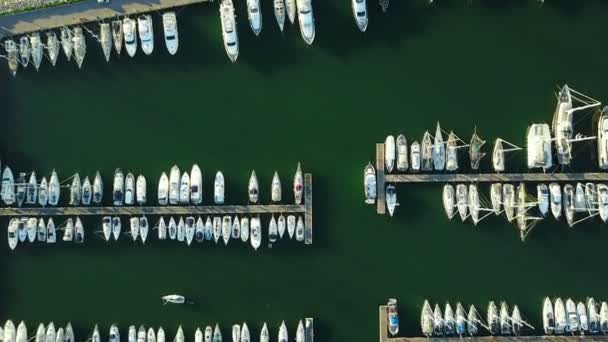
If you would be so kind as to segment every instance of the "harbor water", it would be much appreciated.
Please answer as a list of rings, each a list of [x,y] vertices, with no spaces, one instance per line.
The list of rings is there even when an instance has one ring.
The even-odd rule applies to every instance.
[[[122,56],[105,63],[100,46],[90,39],[82,71],[62,55],[55,70],[45,61],[39,72],[20,69],[15,80],[5,68],[0,79],[1,118],[4,129],[0,137],[0,159],[14,170],[47,175],[55,168],[63,180],[75,172],[92,177],[99,168],[109,196],[110,176],[116,167],[147,175],[149,192],[154,193],[161,172],[176,164],[187,170],[196,162],[203,171],[204,203],[211,203],[213,175],[221,169],[226,179],[226,203],[246,204],[248,175],[254,168],[260,181],[262,203],[269,203],[272,174],[278,171],[287,194],[298,160],[304,171],[313,173],[314,245],[284,242],[255,251],[243,244],[219,246],[150,241],[144,246],[125,239],[109,245],[92,233],[101,228],[101,218],[86,219],[87,236],[85,245],[24,246],[11,253],[6,243],[1,244],[0,318],[28,321],[30,330],[39,322],[73,323],[79,340],[84,340],[97,322],[105,337],[111,323],[117,323],[125,337],[128,325],[163,326],[172,339],[180,323],[191,341],[196,327],[220,323],[227,339],[230,325],[247,321],[255,341],[265,320],[274,339],[281,321],[286,319],[292,339],[299,319],[315,317],[315,338],[321,341],[373,341],[378,338],[377,306],[393,296],[399,300],[402,335],[420,335],[419,316],[424,298],[440,303],[461,301],[485,310],[488,300],[516,303],[540,334],[543,296],[607,299],[604,251],[608,237],[608,228],[597,219],[570,228],[549,218],[538,225],[523,244],[514,225],[494,216],[474,226],[444,217],[440,185],[399,185],[399,206],[394,217],[376,215],[375,207],[363,204],[362,169],[375,155],[375,143],[384,141],[385,135],[404,133],[411,144],[440,121],[442,128],[469,140],[475,126],[487,142],[482,168],[489,172],[492,141],[499,137],[524,147],[527,125],[552,120],[557,85],[566,84],[605,103],[608,99],[606,78],[605,21],[608,5],[602,1],[547,0],[542,8],[535,1],[440,1],[432,6],[412,0],[392,0],[388,13],[382,14],[376,2],[369,1],[370,21],[367,33],[357,31],[348,0],[314,1],[317,35],[312,47],[304,43],[296,26],[288,25],[281,35],[272,15],[271,1],[263,1],[264,28],[258,38],[249,29],[244,1],[236,1],[240,48],[238,63],[230,63],[223,49],[217,2],[178,9],[179,54],[170,57],[162,44],[161,17],[153,14],[156,43],[153,55]],[[592,143],[580,143],[570,171],[594,170]],[[160,296],[179,292],[196,304],[162,307]],[[517,151],[507,159],[507,170],[524,171],[526,154]],[[575,117],[575,127],[592,135],[592,115]],[[482,185],[479,190],[489,199],[489,186]]]

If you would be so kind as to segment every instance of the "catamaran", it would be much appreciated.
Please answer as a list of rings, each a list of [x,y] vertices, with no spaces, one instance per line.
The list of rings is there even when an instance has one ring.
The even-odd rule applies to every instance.
[[[137,18],[139,36],[141,44],[142,50],[144,54],[149,55],[153,52],[154,44],[153,28],[152,19],[150,15],[146,14],[147,15],[142,15]]]
[[[408,159],[408,149],[407,140],[403,134],[400,134],[397,138],[396,142],[397,162],[397,170],[402,172],[407,170],[409,166]]]
[[[441,129],[438,121],[437,125],[433,143],[432,156],[434,167],[434,169],[440,171],[445,168],[446,154],[445,150],[446,146],[443,139]],[[352,1],[358,1],[354,0]]]
[[[103,182],[100,174],[98,170],[94,178],[93,187],[93,194],[92,199],[93,203],[98,204],[102,203],[103,195]]]
[[[75,27],[74,30],[73,43],[73,47],[75,60],[79,69],[80,69],[84,60],[86,53],[86,44],[84,35],[81,27]]]
[[[214,202],[217,204],[223,204],[224,202],[224,179],[223,174],[219,170],[216,174],[214,184]]]
[[[533,124],[528,128],[527,141],[527,164],[529,169],[537,168],[541,168],[544,170],[548,169],[553,166],[551,143],[551,132],[548,124]]]
[[[537,187],[537,195],[538,207],[540,212],[543,217],[547,215],[549,210],[549,189],[546,184],[538,184]]]
[[[179,204],[180,190],[180,169],[175,164],[171,169],[169,179],[169,190],[168,194],[169,198],[169,204],[174,205]],[[162,175],[161,178],[162,181]],[[160,193],[160,187],[159,190]]]
[[[598,184],[597,186],[598,198],[598,205],[599,215],[603,222],[606,223],[608,219],[608,186],[605,184]]]
[[[31,53],[30,45],[30,41],[27,36],[22,36],[20,39],[19,44],[20,60],[24,68],[29,64]]]
[[[137,50],[137,44],[136,21],[128,17],[124,17],[123,22],[122,28],[123,28],[125,48],[127,52],[130,57],[134,57]]]
[[[399,205],[397,198],[396,189],[394,185],[390,184],[386,187],[386,205],[388,210],[391,217],[394,215],[395,208]]]
[[[42,61],[43,55],[43,46],[39,32],[34,32],[30,37],[31,55],[32,63],[37,71],[38,71]]]
[[[165,172],[162,172],[159,182],[158,189],[158,193],[157,195],[159,204],[162,205],[167,205],[168,201],[169,189],[169,179],[166,174]]]
[[[124,175],[121,169],[117,168],[115,171],[114,175],[113,186],[113,202],[115,206],[119,206],[123,205],[124,199]]]
[[[543,308],[543,314],[542,312],[543,320],[543,326],[545,333],[545,334],[550,335],[555,331],[555,318],[554,314],[553,305],[550,298],[546,297],[544,301]]]
[[[456,135],[452,132],[450,132],[447,142],[446,156],[447,160],[446,163],[446,167],[445,167],[447,171],[456,171],[458,168],[458,152],[457,139]]]
[[[309,45],[313,43],[315,36],[315,29],[313,13],[312,5],[311,0],[296,0],[298,16],[298,20],[302,37],[305,42]]]
[[[130,172],[126,175],[125,182],[125,190],[124,203],[127,205],[133,205],[135,201],[135,180],[134,175]]]
[[[219,7],[222,30],[222,34],[224,43],[225,50],[228,56],[233,63],[237,60],[239,51],[238,38],[234,8],[232,0],[221,0],[220,7]]]
[[[179,40],[177,26],[177,21],[175,12],[167,12],[162,15],[163,21],[163,27],[165,40],[165,44],[168,51],[171,55],[175,55],[178,49],[179,44]]]
[[[109,23],[101,23],[100,26],[100,41],[103,53],[107,63],[109,61],[112,49],[112,37],[111,28]]]
[[[433,146],[430,133],[426,131],[423,136],[421,150],[421,164],[422,162],[421,169],[427,171],[432,170],[433,166]]]
[[[190,202],[190,178],[188,173],[184,172],[181,177],[180,184],[179,203],[182,204],[189,204]]]
[[[420,145],[418,141],[414,141],[411,146],[410,153],[411,170],[415,172],[419,171],[421,167],[421,154]]]
[[[285,3],[286,11],[289,21],[293,24],[295,20],[296,12],[296,0],[285,0]]]
[[[561,217],[562,207],[562,194],[561,189],[559,184],[555,183],[551,183],[550,185],[549,183],[549,189],[551,200],[551,211],[553,215],[557,220]]]
[[[81,195],[81,199],[82,205],[88,206],[91,202],[92,198],[92,186],[88,177],[89,176],[85,176],[85,178],[82,184],[81,191],[82,191]]]
[[[13,40],[9,39],[4,41],[4,45],[7,55],[8,65],[12,75],[15,77],[19,66],[19,61],[17,44]]]
[[[15,203],[15,188],[13,174],[10,168],[6,166],[2,174],[1,192],[1,196],[4,203],[9,206]]]
[[[56,64],[60,51],[60,44],[56,34],[54,31],[48,31],[46,32],[47,38],[47,43],[46,47],[48,51],[49,58],[52,66],[54,67]]]
[[[493,335],[495,335],[499,334],[500,330],[500,318],[498,313],[498,309],[494,301],[490,301],[488,306],[487,313],[487,323],[489,328],[489,332]]]
[[[70,188],[70,197],[69,204],[72,206],[77,206],[81,204],[81,185],[80,178],[78,173],[76,173],[73,178],[72,181]]]
[[[395,141],[394,136],[390,135],[386,137],[385,144],[385,163],[386,171],[387,173],[391,173],[393,171],[395,163],[395,154],[396,156]]]
[[[562,334],[565,332],[568,322],[567,324],[566,311],[564,305],[564,304],[561,298],[557,298],[555,301],[554,306],[555,324],[555,328],[554,330],[556,334]]]
[[[357,26],[361,32],[365,32],[367,28],[368,24],[368,16],[367,9],[366,0],[351,0],[352,9],[355,20]]]
[[[497,138],[495,142],[492,157],[493,167],[496,173],[497,172],[503,172],[505,169],[505,154],[503,145],[503,141],[501,138]]]
[[[570,141],[573,135],[572,110],[573,106],[571,93],[568,86],[564,84],[558,95],[558,102],[554,113],[553,122],[553,131],[555,136],[558,161],[560,165],[569,165],[571,158],[571,145]]]
[[[202,174],[200,169],[198,165],[194,164],[192,167],[190,175],[190,199],[193,204],[197,205],[202,203]]]
[[[450,219],[454,216],[455,200],[454,187],[450,184],[445,184],[443,188],[442,199],[444,210],[448,218]]]
[[[431,337],[433,333],[434,324],[433,317],[433,311],[428,301],[429,300],[425,300],[423,306],[420,319],[421,328],[423,335],[427,337]]]
[[[62,49],[65,55],[68,62],[72,59],[71,58],[73,50],[73,39],[72,41],[73,36],[72,33],[70,29],[66,27],[62,27],[61,30],[61,41]]]
[[[253,170],[250,177],[248,185],[248,194],[249,202],[254,204],[257,203],[259,196],[259,186],[257,177],[255,173],[255,170]]]
[[[479,221],[479,217],[480,205],[479,196],[477,186],[476,184],[470,184],[469,187],[468,194],[469,200],[468,198],[468,203],[470,215],[473,221],[473,224],[476,226]]]
[[[114,20],[111,24],[113,39],[113,44],[116,52],[119,57],[122,49],[124,33],[123,32],[123,21],[119,20]]]
[[[501,183],[493,183],[490,188],[490,196],[491,200],[492,208],[495,214],[495,215],[499,215],[501,211],[502,203],[502,192],[503,192]]]
[[[285,8],[285,0],[274,0],[274,15],[281,32],[283,32],[285,20],[286,13]]]
[[[257,36],[259,35],[262,29],[262,14],[260,6],[260,0],[247,0],[247,10],[250,26],[254,34]]]
[[[298,163],[296,172],[294,176],[293,188],[295,201],[295,204],[300,205],[302,201],[303,191],[303,177],[299,161]]]
[[[475,129],[474,133],[471,139],[469,147],[469,153],[472,170],[478,170],[481,159],[486,155],[482,152],[482,148],[486,141],[481,139],[478,135],[476,129]]]
[[[456,202],[458,210],[458,212],[463,222],[465,221],[467,217],[468,207],[468,202],[469,198],[467,190],[467,186],[464,184],[458,184],[456,187]]]
[[[455,319],[453,310],[449,303],[446,303],[446,305],[444,313],[444,317],[445,335],[448,336],[453,336],[455,333]]]
[[[511,184],[503,184],[503,203],[504,211],[508,221],[512,222],[515,217],[515,208],[516,204],[515,193],[515,187]]]

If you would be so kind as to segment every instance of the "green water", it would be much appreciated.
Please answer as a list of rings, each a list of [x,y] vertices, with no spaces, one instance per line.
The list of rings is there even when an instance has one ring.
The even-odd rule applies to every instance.
[[[541,8],[531,1],[489,1],[467,7],[463,1],[443,1],[432,8],[409,0],[393,0],[388,14],[382,15],[376,3],[370,3],[370,24],[367,34],[357,32],[348,0],[314,1],[318,37],[312,47],[305,46],[295,26],[282,35],[277,30],[268,0],[264,2],[264,32],[256,39],[249,30],[243,3],[237,2],[241,53],[235,66],[229,63],[222,46],[216,4],[187,7],[179,12],[180,52],[170,58],[161,44],[160,19],[155,17],[157,45],[153,56],[138,55],[132,60],[125,55],[106,64],[98,47],[91,39],[82,72],[61,58],[55,71],[45,64],[40,72],[21,72],[16,80],[7,75],[0,78],[3,133],[0,137],[2,161],[18,169],[47,174],[55,167],[64,178],[77,171],[91,175],[100,168],[108,187],[114,167],[145,173],[152,189],[162,171],[176,164],[188,169],[196,161],[203,170],[206,199],[211,195],[212,175],[221,168],[227,180],[227,202],[244,204],[249,171],[255,167],[262,186],[269,188],[273,170],[279,170],[285,188],[298,160],[314,178],[314,245],[283,243],[256,252],[243,245],[186,247],[176,243],[151,241],[146,247],[125,241],[108,245],[89,234],[85,246],[68,245],[20,247],[13,253],[2,245],[1,317],[28,321],[31,329],[40,321],[62,323],[71,320],[82,340],[98,322],[105,332],[114,321],[125,335],[129,324],[163,325],[171,338],[181,323],[192,340],[195,327],[220,322],[227,338],[231,324],[247,320],[256,340],[263,321],[269,322],[274,339],[281,319],[287,320],[293,338],[298,318],[314,316],[318,341],[377,341],[377,306],[393,296],[399,299],[403,335],[419,335],[418,316],[423,300],[461,302],[485,308],[489,299],[518,303],[524,315],[539,328],[541,300],[546,295],[606,300],[605,250],[608,229],[597,221],[570,229],[551,220],[537,226],[526,243],[520,243],[515,227],[494,216],[475,228],[469,223],[447,222],[440,202],[440,185],[402,186],[399,191],[401,206],[393,219],[376,215],[375,209],[363,204],[362,167],[375,157],[374,145],[390,133],[404,132],[410,141],[420,139],[425,129],[434,129],[436,122],[468,139],[476,124],[482,136],[491,141],[498,136],[523,146],[526,127],[533,122],[550,121],[554,107],[556,85],[566,82],[578,90],[602,100],[608,92],[605,69],[606,2],[600,1],[549,1]],[[197,304],[189,306],[161,306],[159,296],[175,292],[190,296]],[[524,156],[522,152],[509,161],[509,169],[523,169]],[[574,164],[590,159],[590,148],[582,147]],[[100,224],[95,220],[86,222],[91,230]]]

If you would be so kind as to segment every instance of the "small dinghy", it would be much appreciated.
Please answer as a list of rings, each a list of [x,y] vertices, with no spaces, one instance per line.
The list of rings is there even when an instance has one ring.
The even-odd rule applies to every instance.
[[[235,12],[234,11],[234,6],[232,0],[221,0],[219,8],[222,31],[222,34],[225,50],[232,63],[236,62],[239,52],[239,46]]]
[[[586,210],[586,206],[585,191],[584,187],[582,183],[577,183],[574,198],[574,208],[575,212],[585,212]]]
[[[442,199],[444,210],[448,218],[449,219],[450,219],[454,216],[455,200],[454,187],[450,184],[445,184],[443,188]]]
[[[250,26],[254,35],[259,36],[262,29],[262,14],[260,4],[260,0],[247,0],[247,12]]]
[[[511,184],[503,184],[503,203],[504,211],[508,221],[512,222],[515,217],[516,201],[515,191],[515,187]]]
[[[357,26],[361,32],[365,32],[367,28],[368,24],[368,14],[367,9],[366,0],[351,0],[351,5],[353,12],[354,18]]]
[[[296,0],[285,0],[285,4],[286,12],[288,18],[291,24],[293,24],[295,20],[296,14]]]
[[[22,172],[20,172],[16,180],[16,201],[18,206],[21,207],[25,201],[26,197],[26,183],[25,178],[26,174]]]
[[[47,43],[46,47],[48,51],[49,58],[52,66],[54,67],[56,64],[60,51],[60,43],[54,31],[48,31],[46,32],[47,38]]]
[[[74,228],[74,242],[79,243],[83,243],[84,241],[84,230],[83,225],[81,219],[77,216],[76,221]]]
[[[555,327],[555,318],[554,314],[553,305],[550,298],[546,297],[544,301],[543,308],[543,325],[544,331],[546,335],[550,335],[554,333]]]
[[[272,182],[271,189],[271,201],[276,203],[281,202],[282,196],[282,191],[280,179],[277,172],[275,171]]]
[[[214,217],[213,220],[213,238],[216,244],[217,244],[222,235],[222,221],[221,217]]]
[[[199,216],[196,222],[196,225],[194,237],[196,241],[196,242],[200,243],[204,241],[205,237],[204,235],[205,225],[201,217]]]
[[[56,243],[57,238],[55,226],[54,222],[52,217],[48,219],[46,226],[47,231],[46,235],[47,237],[46,242],[49,243]]]
[[[500,332],[500,318],[497,307],[493,301],[490,301],[487,311],[487,322],[489,329],[490,334],[495,335],[499,334]]]
[[[158,192],[157,194],[159,205],[167,205],[169,198],[168,199],[169,193],[169,179],[164,171],[161,175],[159,182],[158,188]]]
[[[82,197],[81,183],[80,178],[78,173],[73,176],[72,182],[70,188],[70,197],[69,204],[72,206],[77,206],[81,204],[81,195]]]
[[[446,157],[446,170],[451,172],[457,170],[459,166],[458,163],[458,152],[457,139],[456,135],[452,132],[450,132],[447,142]]]
[[[598,205],[599,215],[603,222],[606,223],[608,219],[608,186],[605,184],[599,184],[597,185],[597,189]]]
[[[225,245],[227,245],[230,239],[231,235],[231,230],[232,226],[231,221],[231,217],[229,216],[224,216],[222,220],[222,237]]]
[[[445,168],[446,154],[445,149],[446,145],[444,143],[440,126],[438,121],[436,128],[433,145],[432,154],[434,169],[440,171]],[[351,0],[354,1],[365,1],[363,0]]]
[[[474,305],[471,305],[468,312],[467,317],[467,330],[469,335],[472,336],[477,336],[479,332],[479,326],[480,320],[479,315]]]
[[[508,306],[506,302],[502,302],[501,305],[499,317],[500,317],[500,333],[503,335],[510,335],[511,331],[511,325],[509,311]]]
[[[556,334],[562,334],[565,332],[567,325],[567,319],[565,307],[563,302],[561,298],[557,298],[555,301],[554,307],[555,323],[555,330],[554,330]]]
[[[139,218],[139,234],[143,243],[145,244],[149,231],[149,224],[146,216],[143,216]]]
[[[387,173],[391,173],[393,171],[395,163],[396,151],[395,140],[394,136],[390,135],[386,137],[385,144],[384,143],[385,149],[385,170]]]
[[[240,325],[236,324],[235,323],[232,327],[232,338],[233,342],[240,342],[241,334],[241,329]]]
[[[422,162],[421,169],[424,171],[429,171],[433,169],[433,145],[430,134],[427,130],[423,136],[421,148],[421,164]]]
[[[112,218],[112,234],[115,240],[118,240],[119,237],[122,229],[121,225],[121,221],[119,217],[117,216],[116,216]]]
[[[145,55],[149,55],[153,52],[154,44],[153,28],[152,19],[149,14],[138,16],[137,21],[138,31],[141,44],[141,48]]]
[[[240,237],[243,242],[247,242],[249,238],[249,220],[247,217],[243,217],[240,221],[241,235]]]
[[[568,224],[571,228],[574,223],[575,204],[574,201],[574,192],[573,188],[571,184],[567,184],[563,186],[562,205],[566,218]]]
[[[286,219],[284,215],[282,214],[281,214],[278,219],[277,222],[279,238],[281,238],[282,239],[286,230]]]
[[[85,176],[85,178],[82,184],[81,191],[81,200],[82,204],[86,206],[90,205],[92,198],[92,186],[88,177],[89,176]]]
[[[295,204],[299,205],[302,203],[303,189],[303,177],[300,163],[298,162],[297,168],[296,172],[294,176],[293,188],[295,201]]]
[[[113,181],[113,203],[115,206],[119,206],[123,205],[124,199],[124,175],[120,168],[119,170],[118,167],[115,171]]]
[[[274,243],[277,241],[278,237],[278,229],[276,221],[274,216],[273,214],[269,223],[268,234],[268,238],[270,243]]]
[[[166,47],[168,51],[171,55],[175,55],[178,49],[179,44],[179,40],[177,26],[177,21],[175,12],[167,12],[162,15],[163,21],[163,26],[165,42]]]
[[[66,27],[62,27],[61,30],[61,41],[62,49],[65,55],[68,62],[72,59],[71,58],[73,51],[73,39],[72,33],[70,29]]]
[[[10,206],[15,203],[15,187],[13,175],[12,171],[9,167],[5,167],[5,168],[2,174],[1,191],[0,189],[2,199],[4,203],[8,206]]]
[[[476,226],[479,221],[479,217],[480,205],[479,196],[477,186],[476,184],[470,184],[469,186],[468,197],[469,195],[468,203],[470,215],[473,221],[473,224]]]
[[[131,236],[133,241],[136,241],[139,235],[139,218],[137,217],[131,217],[130,220],[130,230]]]
[[[137,204],[142,205],[146,204],[147,200],[147,184],[146,179],[143,175],[139,174],[137,178],[136,183],[136,200]]]
[[[550,205],[551,211],[554,217],[558,220],[561,216],[562,208],[562,191],[559,184],[555,183],[549,184],[550,201],[551,199]]]
[[[598,194],[595,183],[586,183],[585,186],[585,206],[590,216],[598,212],[599,202]]]
[[[294,235],[296,227],[296,217],[293,215],[289,215],[287,218],[287,228],[290,240],[291,239],[292,239]]]
[[[110,216],[106,216],[102,218],[102,232],[106,241],[109,241],[111,237],[112,231],[112,220]]]
[[[135,180],[134,175],[130,172],[126,175],[125,182],[125,192],[124,201],[125,205],[133,205],[135,202]]]
[[[434,322],[433,331],[433,335],[438,336],[443,336],[445,331],[445,327],[443,317],[443,315],[439,305],[436,304],[434,308],[433,315],[433,324]]]
[[[456,203],[458,210],[458,212],[463,222],[465,221],[467,217],[468,207],[468,202],[469,198],[467,188],[468,187],[464,184],[458,184],[456,187]]]
[[[313,12],[312,5],[312,0],[296,0],[297,5],[298,21],[302,38],[308,45],[312,44],[315,38],[315,28]]]
[[[161,240],[166,240],[167,236],[167,228],[164,217],[161,216],[159,219],[158,228],[158,239]]]
[[[106,23],[101,23],[100,26],[100,41],[103,53],[107,63],[108,61],[109,63],[112,47],[112,35],[111,31],[110,24]]]
[[[260,218],[258,217],[252,217],[250,223],[250,239],[252,247],[256,250],[260,247],[262,238],[262,234]]]
[[[391,184],[389,184],[386,188],[386,195],[385,193],[386,201],[386,206],[388,210],[390,216],[392,217],[394,214],[395,209],[399,204],[397,200],[397,195],[395,186]]]
[[[46,242],[47,236],[47,230],[46,225],[43,218],[42,217],[38,219],[37,232],[36,240],[40,242]]]
[[[550,203],[549,194],[549,189],[546,184],[538,184],[537,187],[537,195],[538,207],[541,214],[544,218],[548,213],[549,209],[549,201]]]
[[[430,338],[433,334],[434,324],[434,320],[433,311],[427,299],[426,301],[425,299],[421,313],[420,320],[421,330],[423,335]],[[396,329],[391,330],[391,322],[389,316],[389,331],[394,337],[398,332],[398,321],[393,324]],[[391,300],[397,301],[394,299],[389,299],[389,309]]]
[[[403,172],[407,170],[409,166],[408,153],[408,149],[407,140],[403,134],[400,134],[397,138],[396,143],[397,163],[396,161],[397,167],[396,165],[398,171]],[[355,1],[357,0],[352,0]]]
[[[304,241],[304,225],[303,220],[301,216],[298,216],[296,226],[296,230],[295,235],[296,241],[300,242]]]
[[[447,303],[446,306],[444,313],[444,319],[445,335],[448,336],[453,336],[455,333],[455,319],[453,310],[449,303]]]
[[[182,217],[180,217],[177,226],[177,240],[180,242],[184,242],[185,240],[185,229],[186,227],[185,222]]]
[[[86,53],[86,44],[84,35],[81,27],[75,27],[74,32],[73,43],[74,55],[78,68],[80,69],[84,60]]]
[[[4,41],[4,46],[7,54],[8,66],[10,71],[13,76],[16,76],[20,62],[19,61],[19,52],[16,44],[14,40],[9,39]]]
[[[224,177],[221,171],[218,171],[216,174],[214,184],[214,200],[215,204],[223,204],[225,199],[224,193],[225,191]]]
[[[494,211],[495,215],[499,215],[501,211],[502,203],[502,184],[500,183],[493,183],[490,188],[490,195],[492,207],[493,211]]]
[[[101,204],[103,197],[103,182],[100,174],[97,170],[93,183],[93,193],[92,200],[94,204]]]
[[[239,217],[235,215],[232,221],[232,225],[231,236],[232,239],[239,239],[241,235],[241,230]]]
[[[123,22],[120,20],[114,20],[111,24],[113,40],[113,43],[116,53],[120,56],[122,48],[123,42]]]
[[[26,185],[26,196],[25,203],[28,204],[35,204],[37,199],[38,191],[38,185],[35,171],[30,174],[29,182]]]
[[[19,45],[19,52],[21,64],[22,64],[24,68],[29,64],[31,52],[30,46],[30,42],[27,36],[23,36],[20,38]]]
[[[283,32],[286,14],[285,7],[285,0],[274,0],[274,13],[276,20],[281,32]]]
[[[202,174],[200,169],[198,165],[195,163],[192,167],[190,175],[190,200],[194,205],[198,205],[202,203]]]
[[[410,153],[410,157],[411,169],[414,173],[415,172],[419,171],[421,167],[421,154],[420,145],[418,141],[414,141],[411,146]]]
[[[175,240],[177,236],[177,225],[173,217],[170,217],[169,223],[168,226],[168,230],[169,236],[171,240]]]
[[[136,21],[128,17],[123,18],[123,23],[122,27],[124,35],[124,43],[127,53],[130,57],[134,57],[137,50],[137,44]]]
[[[188,246],[190,246],[193,240],[196,227],[196,223],[194,217],[190,216],[186,217],[185,224],[185,240]]]
[[[258,180],[256,175],[255,170],[253,170],[250,177],[248,185],[248,194],[249,202],[254,204],[258,202],[259,194],[259,187]]]

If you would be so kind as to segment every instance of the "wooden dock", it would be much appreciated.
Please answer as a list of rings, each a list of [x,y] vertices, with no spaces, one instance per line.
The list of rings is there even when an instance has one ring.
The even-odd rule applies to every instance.
[[[76,3],[45,8],[21,13],[5,15],[0,16],[0,39],[12,36],[25,34],[36,31],[41,31],[60,28],[66,26],[80,25],[103,20],[108,20],[129,15],[135,16],[141,13],[157,11],[162,11],[167,9],[211,1],[212,0],[140,0],[136,1],[126,0],[111,0],[110,3],[99,3],[95,0],[86,0]]]
[[[608,342],[608,336],[602,335],[568,336],[489,336],[467,337],[433,337],[429,338],[425,337],[388,337],[387,308],[386,304],[379,306],[379,342],[454,342],[464,340],[474,342],[579,342],[583,341],[598,342]]]
[[[608,172],[588,173],[481,173],[461,174],[441,172],[443,173],[418,173],[386,174],[384,168],[384,143],[378,143],[376,146],[376,164],[377,186],[377,214],[385,214],[385,183],[483,183],[481,182],[494,183],[545,182],[577,182],[581,181],[590,182],[608,182]]]

